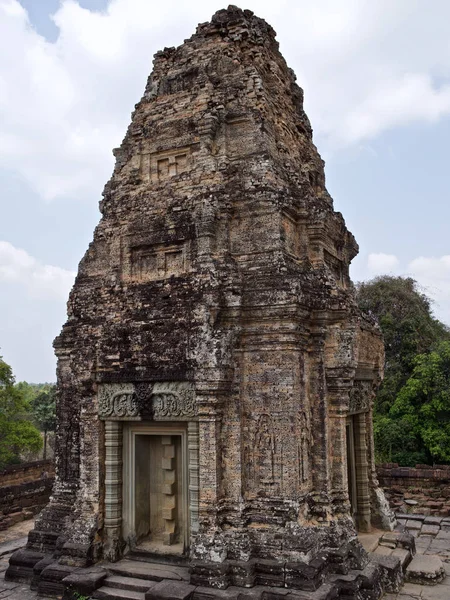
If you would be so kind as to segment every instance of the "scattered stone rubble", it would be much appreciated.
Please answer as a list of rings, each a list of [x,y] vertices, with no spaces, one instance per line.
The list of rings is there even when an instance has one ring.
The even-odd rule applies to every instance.
[[[434,466],[417,464],[415,468],[409,467],[400,467],[395,463],[385,463],[377,466],[377,476],[392,509],[397,512],[405,512],[414,514],[446,517],[450,517],[450,465],[435,465]]]

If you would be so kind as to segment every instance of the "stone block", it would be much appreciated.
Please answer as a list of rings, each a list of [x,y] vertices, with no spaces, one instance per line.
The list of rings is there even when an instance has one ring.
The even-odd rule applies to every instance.
[[[195,588],[194,586],[184,582],[179,582],[165,581],[157,584],[148,590],[145,594],[145,600],[187,600],[192,598]]]
[[[353,571],[346,575],[330,575],[327,580],[338,588],[339,592],[339,597],[347,598],[353,598],[358,597],[362,582],[358,575],[355,575]]]
[[[190,583],[193,585],[200,586],[211,587],[223,590],[229,586],[229,566],[228,562],[218,563],[194,562],[191,566],[190,571]]]
[[[333,549],[329,551],[327,555],[328,563],[328,569],[330,573],[339,574],[348,574],[350,567],[348,560],[348,554],[349,550],[347,544],[343,544],[337,549]]]
[[[316,590],[320,586],[324,579],[324,574],[325,560],[315,559],[308,564],[299,562],[291,562],[285,564],[285,586],[288,588],[312,591]]]
[[[380,545],[375,549],[374,553],[378,555],[386,556],[390,556],[393,553],[394,547],[388,546]]]
[[[405,531],[397,533],[397,547],[404,548],[410,550],[411,554],[415,554],[415,542],[416,538],[408,531]]]
[[[399,558],[401,562],[402,570],[405,571],[406,567],[412,559],[412,557],[410,551],[406,549],[402,548],[397,548],[392,552],[392,556],[398,557]]]
[[[96,600],[144,600],[144,595],[140,592],[111,588],[105,586],[102,587],[94,591],[91,597]],[[72,600],[77,600],[76,597]]]
[[[229,578],[232,585],[244,587],[249,587],[254,585],[255,581],[255,560],[245,561],[235,561],[231,560],[228,561],[229,567]]]
[[[30,586],[32,590],[37,590],[42,571],[50,565],[57,561],[52,556],[45,556],[44,558],[34,565],[33,570],[33,578]]]
[[[383,556],[370,553],[371,560],[379,565],[383,589],[388,592],[398,592],[400,589],[404,579],[400,558],[396,556]]]
[[[21,549],[15,552],[14,552],[9,561],[9,566],[5,573],[5,581],[31,582],[33,577],[33,568],[38,562],[44,558],[44,554],[42,553],[26,549]]]
[[[440,530],[440,525],[428,524],[424,523],[421,530],[421,535],[430,535],[434,536],[437,535]]]
[[[285,566],[283,562],[273,560],[261,559],[256,561],[255,562],[255,582],[260,585],[267,585],[277,587],[284,587],[285,583]]]
[[[438,556],[428,555],[417,555],[407,567],[405,576],[407,582],[426,585],[435,585],[444,579],[445,575],[445,571],[441,560]]]
[[[132,577],[125,577],[116,575],[112,575],[107,577],[104,581],[104,586],[110,588],[120,589],[133,591],[143,593],[150,589],[152,587],[158,583],[153,581]]]
[[[423,587],[421,596],[421,600],[448,600],[450,596],[449,590],[449,586],[440,585],[432,587]]]
[[[91,570],[87,569],[85,570],[81,570],[71,574],[62,580],[65,590],[74,591],[81,595],[91,595],[93,591],[94,591],[103,585],[103,583],[107,576],[107,571],[100,569]]]
[[[420,530],[422,527],[422,520],[417,520],[409,519],[406,524],[406,528],[410,530]]]
[[[410,520],[414,520],[423,522],[424,521],[426,517],[425,515],[404,513],[396,513],[396,517],[402,519]]]
[[[75,571],[75,567],[65,565],[61,565],[56,562],[54,562],[43,569],[40,576],[38,584],[38,594],[43,597],[52,596],[61,596],[64,592],[64,587],[63,580]]]

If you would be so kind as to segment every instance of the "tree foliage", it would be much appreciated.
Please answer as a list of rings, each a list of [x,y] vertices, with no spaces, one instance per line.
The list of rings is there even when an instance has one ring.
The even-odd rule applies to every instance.
[[[413,465],[418,462],[430,462],[439,455],[431,451],[432,445],[426,442],[424,437],[411,419],[411,411],[401,410],[397,401],[406,394],[405,389],[414,373],[420,356],[426,356],[445,341],[450,341],[450,333],[448,328],[433,316],[430,299],[420,290],[416,281],[411,278],[384,276],[357,285],[359,308],[377,319],[383,333],[385,346],[385,374],[383,383],[376,397],[374,411],[374,431],[377,460],[381,462],[393,461],[403,465]]]
[[[56,386],[50,385],[34,397],[31,401],[31,408],[34,419],[39,428],[44,434],[44,451],[43,455],[44,461],[47,457],[47,436],[49,431],[54,431],[56,427]]]
[[[21,454],[28,451],[37,452],[42,446],[42,439],[40,434],[29,418],[29,405],[22,391],[15,386],[15,382],[11,367],[0,357],[0,469],[11,463],[20,462]]]
[[[400,419],[409,426],[432,459],[439,462],[450,462],[450,341],[444,341],[439,344],[436,349],[429,353],[416,356],[414,370],[404,387],[400,390],[390,411],[390,416],[395,419]]]

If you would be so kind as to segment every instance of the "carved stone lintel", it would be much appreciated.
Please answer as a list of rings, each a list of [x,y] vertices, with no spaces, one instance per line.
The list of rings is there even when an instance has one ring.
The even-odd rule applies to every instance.
[[[179,382],[156,382],[153,386],[151,397],[153,413],[155,420],[164,420],[168,418],[192,417],[196,415],[196,407],[194,391],[187,383]]]
[[[139,384],[127,383],[123,384],[113,383],[100,385],[98,395],[98,413],[101,420],[153,420],[157,421],[178,420],[189,420],[197,416],[197,409],[193,385],[187,382],[157,382],[148,384]]]
[[[373,384],[372,380],[355,380],[353,387],[350,392],[349,410],[349,414],[354,414],[366,412],[370,410],[373,392]]]
[[[111,384],[101,385],[99,389],[98,400],[98,409],[100,418],[105,419],[139,417],[139,408],[137,402],[134,385],[128,383],[126,384]]]

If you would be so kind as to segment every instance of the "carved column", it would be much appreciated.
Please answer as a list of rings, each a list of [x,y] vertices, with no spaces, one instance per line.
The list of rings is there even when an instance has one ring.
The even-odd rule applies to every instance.
[[[173,443],[172,436],[162,436],[161,441],[163,448],[162,466],[163,472],[163,492],[164,496],[163,503],[163,516],[165,528],[163,537],[165,545],[172,545],[175,541],[176,537],[177,521],[176,517],[177,511],[177,499],[176,495],[177,489],[176,464],[175,446]]]
[[[219,435],[220,417],[218,413],[219,395],[217,382],[213,382],[217,385],[206,383],[197,388],[198,421],[199,431],[199,508],[203,531],[212,530],[217,526],[217,512],[219,496],[220,478],[220,460]]]
[[[366,419],[365,413],[354,414],[355,440],[355,456],[356,474],[357,496],[357,518],[358,530],[362,532],[371,532],[370,498],[368,461],[367,452],[367,442]]]
[[[189,502],[190,524],[191,532],[195,533],[198,531],[199,523],[199,429],[198,422],[190,421],[188,424],[188,458],[189,480]]]
[[[122,513],[122,456],[123,434],[122,422],[118,421],[106,420],[105,425],[105,521],[104,521],[106,534],[105,557],[112,561],[120,559],[120,548]]]

